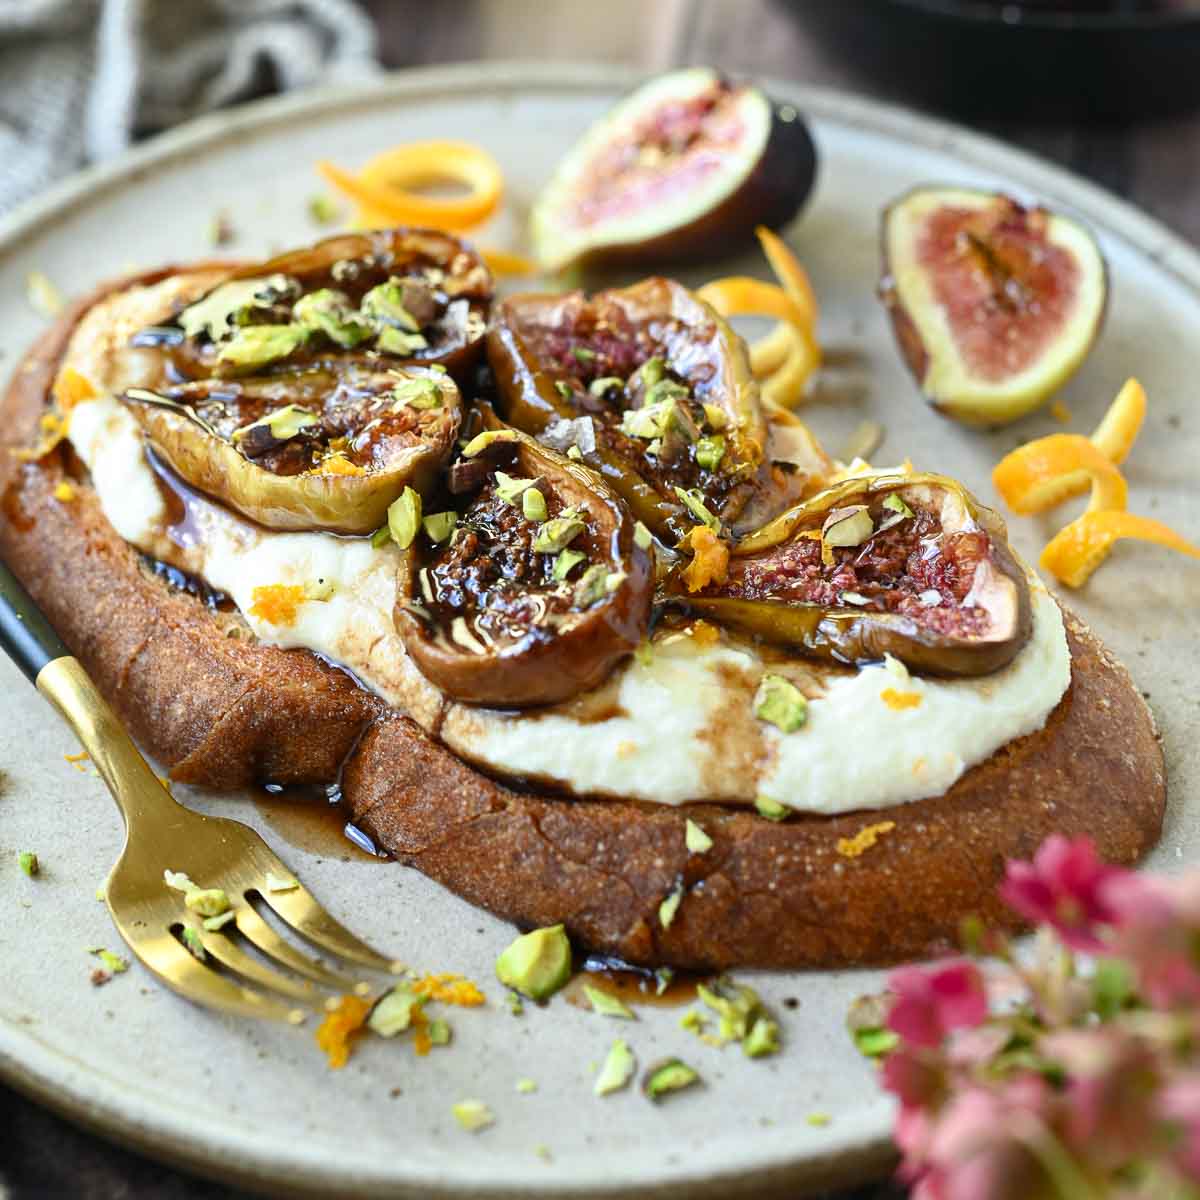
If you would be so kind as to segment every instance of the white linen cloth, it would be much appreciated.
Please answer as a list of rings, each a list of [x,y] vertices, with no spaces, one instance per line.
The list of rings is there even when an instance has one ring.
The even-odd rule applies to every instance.
[[[358,79],[376,71],[374,25],[351,0],[0,0],[0,213],[86,163],[100,161],[122,152],[138,136],[159,130],[202,112],[269,90],[287,90],[325,81]]]

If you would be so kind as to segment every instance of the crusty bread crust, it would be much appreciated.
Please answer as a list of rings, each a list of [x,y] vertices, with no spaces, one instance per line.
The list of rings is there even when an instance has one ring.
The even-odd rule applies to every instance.
[[[401,715],[391,714],[369,730],[343,775],[344,792],[356,824],[396,856],[465,898],[527,928],[563,921],[576,942],[635,963],[706,969],[733,967],[829,967],[884,963],[939,953],[955,945],[961,916],[975,912],[992,925],[1016,928],[1016,921],[995,895],[1007,858],[1028,858],[1048,833],[1090,834],[1104,859],[1131,864],[1152,846],[1160,834],[1166,792],[1162,753],[1148,710],[1126,674],[1084,625],[1067,616],[1074,682],[1042,730],[1012,742],[968,772],[943,796],[888,809],[829,817],[802,815],[774,824],[753,812],[706,804],[682,808],[609,800],[569,800],[507,789],[466,765]],[[851,858],[837,848],[868,825],[895,822],[870,848]],[[688,854],[683,825],[690,816],[715,842],[704,855]],[[663,930],[658,906],[679,885],[685,893],[673,920]]]
[[[576,943],[635,962],[714,970],[731,966],[826,967],[888,962],[934,953],[953,945],[960,917],[971,911],[1000,926],[1014,923],[995,895],[1006,857],[1028,857],[1049,832],[1088,833],[1108,860],[1127,864],[1141,857],[1159,836],[1165,801],[1163,757],[1148,710],[1127,675],[1086,628],[1068,615],[1073,684],[1042,730],[1013,742],[965,774],[945,796],[887,810],[770,822],[753,812],[710,805],[675,808],[635,802],[563,799],[502,786],[466,764],[337,670],[307,651],[263,647],[235,614],[220,614],[154,575],[108,523],[83,471],[64,447],[37,464],[23,463],[5,449],[31,445],[69,335],[85,309],[126,280],[99,290],[66,313],[19,366],[0,411],[0,550],[141,743],[183,781],[224,789],[265,781],[292,783],[332,781],[347,754],[342,793],[355,821],[393,854],[467,899],[525,927],[565,922]],[[885,820],[895,824],[858,857],[841,853],[838,842]],[[701,823],[715,843],[703,856],[686,852],[685,818]],[[684,898],[668,928],[660,926],[659,905],[679,886]],[[54,487],[68,476],[75,484],[74,500],[55,499]]]
[[[69,449],[60,449],[39,463],[22,463],[10,450],[33,444],[60,360],[80,316],[106,294],[135,282],[154,283],[172,272],[166,270],[105,285],[67,310],[17,367],[0,412],[0,554],[22,581],[141,745],[169,767],[173,779],[202,786],[227,789],[263,781],[293,784],[330,781],[362,731],[384,706],[348,676],[310,653],[262,646],[236,616],[215,613],[197,598],[173,588],[145,568],[142,557],[112,529],[80,467],[73,468]],[[77,493],[69,502],[55,499],[54,488],[69,477]]]

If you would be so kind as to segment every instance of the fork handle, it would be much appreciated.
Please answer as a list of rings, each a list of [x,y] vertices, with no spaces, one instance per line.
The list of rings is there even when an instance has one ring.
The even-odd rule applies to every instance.
[[[0,561],[0,645],[29,679],[35,683],[40,672],[47,664],[55,659],[69,656],[70,652],[21,583],[4,563]]]

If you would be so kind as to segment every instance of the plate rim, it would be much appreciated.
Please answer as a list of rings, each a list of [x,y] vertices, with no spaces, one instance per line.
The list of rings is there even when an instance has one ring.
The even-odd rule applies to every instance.
[[[136,1083],[114,1079],[43,1043],[34,1030],[0,1013],[0,1078],[22,1094],[98,1134],[190,1172],[260,1190],[286,1188],[292,1193],[354,1196],[405,1195],[453,1198],[572,1197],[626,1194],[631,1183],[605,1184],[601,1173],[565,1186],[552,1178],[498,1176],[497,1164],[471,1179],[448,1179],[433,1166],[409,1163],[404,1176],[336,1167],[289,1147],[287,1156],[218,1122],[187,1120],[151,1100],[139,1098]],[[656,72],[605,63],[509,61],[415,67],[388,73],[362,84],[337,84],[251,102],[194,119],[110,161],[85,168],[0,217],[0,256],[34,232],[161,165],[199,156],[219,146],[315,115],[328,115],[431,95],[460,95],[480,90],[526,93],[625,89]],[[1052,204],[1083,215],[1103,235],[1116,236],[1200,298],[1200,252],[1163,223],[1101,187],[1041,157],[991,137],[889,102],[764,76],[765,89],[816,118],[950,154],[963,163],[994,174]],[[861,1132],[815,1153],[765,1163],[749,1175],[736,1169],[696,1178],[683,1169],[636,1182],[641,1194],[705,1196],[763,1195],[765,1189],[847,1185],[881,1175],[896,1156],[886,1131],[863,1137]],[[219,1166],[212,1152],[221,1149]]]

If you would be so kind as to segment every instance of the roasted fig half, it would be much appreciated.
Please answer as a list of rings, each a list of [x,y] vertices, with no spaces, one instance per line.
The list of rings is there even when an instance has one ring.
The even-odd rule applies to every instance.
[[[994,427],[1014,420],[1040,405],[1065,384],[1084,360],[1100,328],[1106,308],[1107,282],[1105,262],[1091,233],[1077,221],[1041,208],[1027,208],[1003,194],[926,186],[904,195],[885,210],[883,221],[884,275],[880,290],[904,358],[929,402],[942,412],[968,424]]]
[[[512,429],[493,429],[475,436],[448,472],[448,509],[412,520],[411,502],[392,515],[393,536],[408,546],[399,571],[395,623],[410,655],[429,680],[457,700],[512,708],[556,702],[598,685],[620,659],[638,646],[648,630],[654,575],[649,552],[626,506],[595,474]]]
[[[164,377],[175,381],[244,376],[293,367],[334,355],[445,366],[459,381],[466,378],[480,355],[492,290],[490,271],[474,251],[447,233],[404,228],[371,233],[342,235],[237,270],[199,300],[182,309],[171,324],[142,332],[133,339],[134,346],[154,348],[162,355]]]
[[[459,391],[447,371],[430,368],[385,368],[382,360],[374,364],[335,360],[266,376],[232,380],[210,379],[164,387],[157,391],[131,389],[121,396],[155,453],[188,483],[264,526],[278,530],[324,529],[351,534],[372,533],[385,522],[388,507],[407,487],[428,492],[453,448],[463,414]]]
[[[995,671],[1013,659],[1031,634],[1031,612],[1027,578],[1009,550],[1002,519],[976,502],[959,483],[937,474],[859,476],[842,482],[786,512],[734,548],[725,581],[690,595],[679,567],[668,576],[664,588],[699,613],[812,656],[857,665],[876,662],[889,653],[914,671],[939,676],[977,676]]]
[[[654,277],[624,289],[605,291],[588,298],[581,293],[512,296],[499,304],[488,338],[488,355],[495,377],[499,407],[506,420],[557,450],[574,455],[599,472],[646,526],[667,543],[675,543],[700,521],[733,522],[756,489],[766,441],[766,426],[742,341],[711,308],[675,281]]]
[[[758,87],[734,84],[709,68],[690,68],[663,75],[641,86],[592,127],[563,159],[532,212],[532,236],[537,257],[549,271],[580,260],[606,258],[630,261],[667,261],[712,254],[713,247],[749,240],[757,224],[780,227],[796,214],[811,190],[816,171],[816,151],[803,119],[792,106],[775,106]]]

